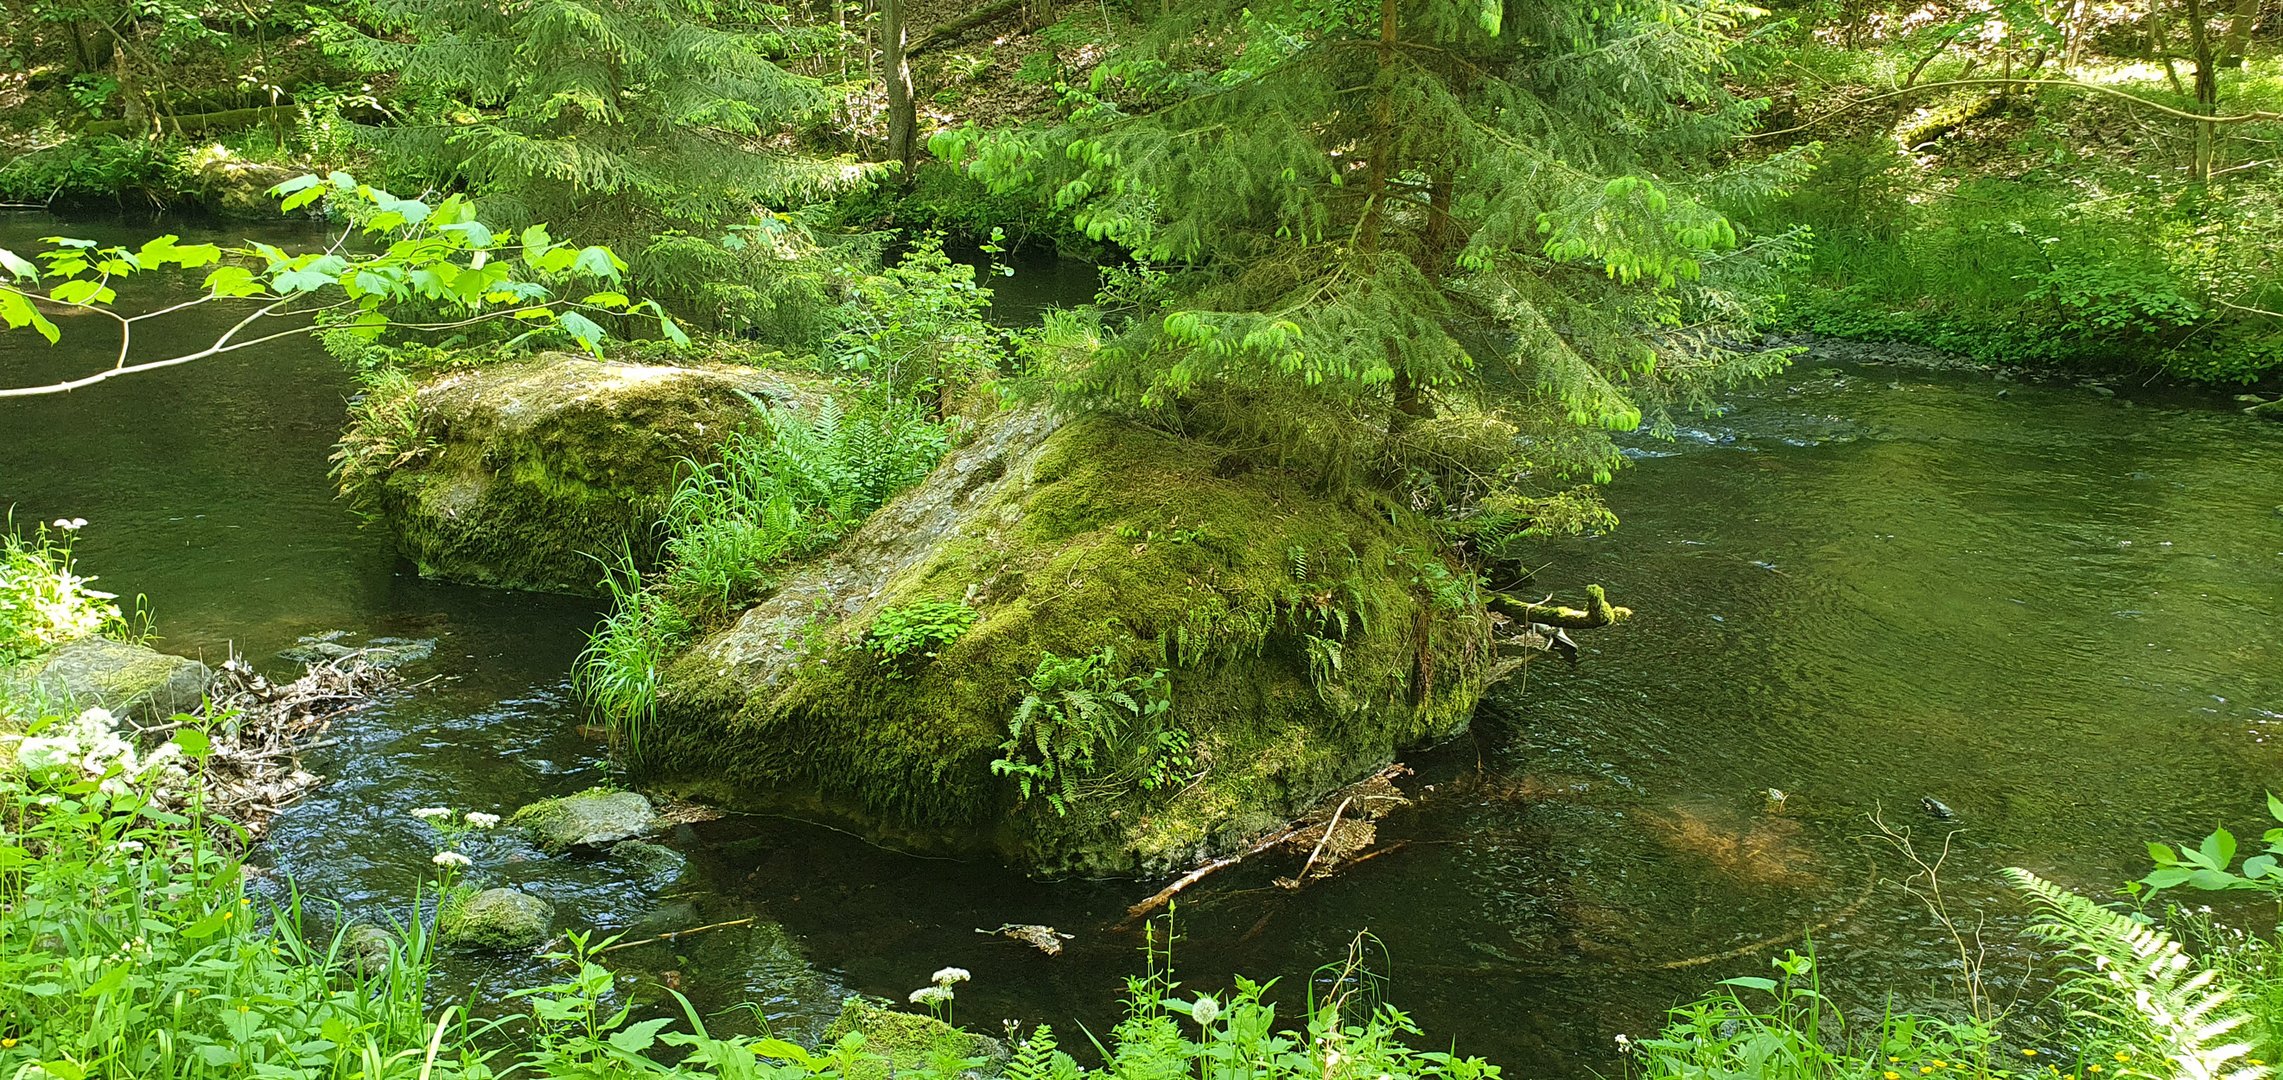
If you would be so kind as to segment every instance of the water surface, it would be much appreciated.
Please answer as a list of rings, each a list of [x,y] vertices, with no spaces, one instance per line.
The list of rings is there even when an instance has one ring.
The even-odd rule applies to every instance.
[[[1534,1076],[1610,1070],[1614,1035],[1649,1031],[1661,1010],[1727,975],[1753,973],[1810,927],[1829,976],[1855,1005],[1946,1001],[1956,957],[1921,907],[1892,883],[1908,871],[1872,830],[1871,815],[1908,827],[1930,855],[1948,830],[1916,809],[1931,794],[1959,812],[1945,884],[1962,912],[1985,914],[2000,987],[2021,986],[2020,909],[2000,895],[1995,868],[2019,864],[2096,891],[2137,873],[2143,839],[2198,835],[2221,821],[2255,830],[2262,790],[2278,784],[2283,660],[2283,429],[2203,398],[2016,384],[1977,375],[1809,362],[1665,442],[1643,441],[1607,495],[1625,525],[1611,536],[1548,545],[1542,588],[1598,581],[1639,613],[1626,627],[1580,635],[1581,665],[1539,664],[1486,705],[1477,734],[1412,757],[1425,800],[1381,829],[1392,849],[1336,879],[1292,893],[1269,882],[1291,866],[1240,867],[1185,896],[1179,962],[1191,987],[1219,990],[1234,972],[1289,976],[1286,993],[1368,930],[1397,1000],[1435,1036]],[[167,648],[216,660],[233,647],[257,659],[321,630],[438,639],[412,688],[340,723],[310,764],[335,780],[281,818],[263,859],[314,899],[366,917],[399,914],[432,849],[414,806],[501,810],[612,777],[606,749],[584,735],[564,677],[594,603],[422,582],[330,495],[325,464],[351,384],[314,345],[287,342],[55,398],[0,402],[0,499],[23,520],[87,517],[81,564],[117,592],[150,595]],[[607,859],[546,859],[502,837],[476,849],[485,872],[556,900],[569,923],[638,935],[742,918],[753,923],[613,956],[630,976],[678,985],[713,1010],[750,1000],[784,1033],[813,1033],[850,989],[900,998],[945,963],[970,968],[962,1020],[1107,1024],[1120,980],[1140,967],[1138,936],[1108,929],[1154,882],[1032,882],[988,864],[907,857],[798,820],[737,817],[677,829],[684,869],[647,878]],[[109,363],[102,327],[77,319],[60,350],[25,335],[0,338],[0,372]],[[538,961],[453,957],[443,977],[483,998],[547,973]],[[1075,935],[1060,958],[976,931],[1043,922]],[[0,245],[61,229],[53,219],[0,216]],[[1073,274],[1008,300],[1024,312],[1092,280]],[[212,335],[225,317],[201,313],[173,326],[174,345]],[[73,222],[75,234],[139,238],[147,227]]]

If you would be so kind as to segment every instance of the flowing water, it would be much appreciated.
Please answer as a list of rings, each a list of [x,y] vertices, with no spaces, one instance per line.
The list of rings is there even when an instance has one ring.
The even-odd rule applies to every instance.
[[[1184,895],[1178,962],[1190,987],[1222,988],[1234,972],[1285,977],[1288,997],[1368,930],[1391,993],[1432,1035],[1536,1077],[1611,1070],[1613,1036],[1645,1033],[1663,1009],[1812,935],[1829,979],[1858,1006],[1951,1001],[1958,953],[1922,908],[1893,884],[1909,870],[1873,833],[1872,815],[1911,830],[1929,858],[1955,828],[1944,881],[1955,911],[1986,917],[1994,985],[2023,989],[2018,907],[2003,896],[1994,870],[2022,864],[2081,888],[2103,889],[2138,872],[2141,842],[2254,822],[2283,755],[2283,482],[2283,429],[2208,399],[1997,382],[1986,375],[1807,361],[1664,442],[1644,440],[1608,494],[1625,525],[1610,537],[1548,545],[1545,583],[1601,582],[1640,614],[1625,627],[1580,635],[1581,664],[1540,663],[1485,707],[1477,735],[1412,757],[1428,797],[1382,827],[1387,853],[1297,893],[1270,883],[1291,866],[1241,866]],[[233,648],[259,661],[313,632],[436,638],[437,653],[411,672],[421,683],[337,724],[309,765],[334,779],[281,817],[260,859],[322,909],[397,918],[432,849],[412,807],[503,810],[612,776],[606,749],[585,737],[564,676],[596,604],[422,582],[330,495],[325,465],[350,383],[314,346],[289,341],[55,398],[0,401],[0,499],[23,521],[85,516],[81,566],[116,592],[149,595],[167,648],[216,660]],[[1106,1024],[1122,977],[1140,967],[1138,936],[1109,928],[1154,882],[1033,882],[989,864],[913,858],[797,820],[736,816],[676,830],[683,866],[645,876],[609,859],[546,859],[501,836],[475,852],[492,875],[557,901],[566,923],[640,935],[742,918],[754,922],[612,956],[627,974],[680,986],[712,1010],[752,1001],[782,1034],[813,1034],[849,990],[901,997],[945,963],[974,971],[958,1002],[961,1020]],[[107,327],[82,317],[55,350],[23,334],[0,339],[7,377],[111,361]],[[539,962],[460,955],[445,964],[446,989],[485,998],[548,974]],[[977,930],[1044,922],[1074,936],[1058,958]],[[227,321],[192,313],[149,347],[201,341]],[[1091,288],[1078,272],[1008,298],[1011,309]],[[62,228],[51,218],[0,217],[0,245]],[[71,232],[108,239],[147,235],[148,227],[74,222]],[[1947,826],[1918,809],[1928,795],[1958,812]]]

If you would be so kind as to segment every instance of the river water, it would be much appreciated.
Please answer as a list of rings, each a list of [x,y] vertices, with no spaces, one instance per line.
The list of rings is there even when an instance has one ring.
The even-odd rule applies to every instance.
[[[2278,785],[2283,725],[2283,430],[2209,398],[2025,384],[1974,374],[1809,359],[1665,442],[1642,440],[1607,496],[1625,524],[1611,536],[1547,545],[1544,583],[1600,582],[1640,614],[1625,627],[1580,636],[1581,664],[1539,664],[1485,707],[1476,735],[1412,757],[1427,798],[1383,827],[1388,853],[1297,893],[1269,884],[1287,866],[1239,867],[1184,896],[1178,961],[1188,986],[1219,990],[1234,973],[1286,977],[1288,993],[1367,931],[1391,996],[1433,1035],[1531,1076],[1610,1071],[1614,1035],[1651,1031],[1661,1010],[1812,935],[1829,981],[1855,1006],[1938,1006],[1955,998],[1956,950],[1896,882],[1908,869],[1871,820],[1908,828],[1929,857],[1955,829],[1943,882],[1955,913],[1984,921],[1993,984],[2036,992],[1996,868],[2019,864],[2093,891],[2137,874],[2143,840],[2195,836],[2222,822],[2256,832],[2263,790]],[[500,811],[612,777],[606,749],[585,736],[564,675],[598,609],[593,602],[424,583],[330,496],[325,464],[350,383],[315,346],[289,341],[55,398],[0,401],[0,499],[21,521],[87,517],[79,558],[109,590],[151,596],[164,648],[217,660],[233,648],[263,663],[307,633],[436,638],[418,685],[339,723],[309,764],[333,781],[283,815],[259,859],[321,909],[399,918],[433,848],[409,809],[431,805]],[[735,817],[681,827],[668,840],[687,862],[646,877],[607,859],[547,859],[503,837],[476,849],[486,873],[557,901],[567,924],[642,934],[750,917],[753,923],[612,955],[629,978],[678,985],[711,1010],[752,1002],[782,1035],[812,1035],[852,990],[900,998],[946,963],[973,970],[958,1012],[965,1022],[1109,1023],[1121,978],[1140,968],[1139,938],[1109,928],[1154,882],[1032,882],[988,864],[907,857],[800,820]],[[0,339],[7,378],[110,361],[107,328],[81,318],[58,350],[24,334]],[[443,967],[444,992],[485,998],[549,974],[538,961],[459,955]],[[978,931],[1044,922],[1074,936],[1059,958]],[[1018,307],[1084,287],[1081,275],[1015,283]],[[0,246],[61,229],[51,218],[0,216]],[[175,343],[208,337],[226,321],[196,312],[168,329]],[[123,240],[149,227],[73,222],[73,234]],[[1957,811],[1947,826],[1918,809],[1928,795]]]

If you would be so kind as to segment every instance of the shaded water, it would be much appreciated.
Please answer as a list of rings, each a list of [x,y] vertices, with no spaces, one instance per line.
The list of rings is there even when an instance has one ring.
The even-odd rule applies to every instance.
[[[1301,978],[1368,929],[1383,943],[1393,996],[1435,1036],[1534,1076],[1609,1069],[1611,1041],[1718,978],[1763,970],[1765,952],[1694,963],[1812,927],[1829,975],[1855,1003],[1943,1001],[1956,956],[1916,903],[1871,876],[1900,876],[1893,851],[1864,841],[1874,810],[1935,843],[1943,830],[1915,808],[1933,794],[1961,815],[1947,882],[1959,907],[1989,912],[2000,985],[2020,983],[2014,907],[1996,895],[1994,868],[2017,863],[2094,890],[2135,874],[2141,841],[2251,823],[2278,771],[2283,672],[2283,429],[2199,400],[1996,383],[1985,376],[1806,363],[1665,443],[1644,442],[1608,494],[1626,525],[1611,537],[1551,545],[1546,583],[1601,582],[1641,614],[1627,627],[1582,636],[1584,664],[1538,666],[1485,708],[1481,735],[1412,757],[1432,796],[1381,830],[1402,847],[1297,894],[1268,884],[1286,865],[1238,868],[1185,896],[1180,964],[1190,986],[1219,989],[1233,972]],[[313,345],[254,350],[60,398],[0,402],[0,497],[21,519],[90,518],[80,558],[110,589],[151,595],[166,647],[215,659],[233,644],[258,659],[318,630],[438,638],[420,686],[340,723],[311,765],[336,779],[281,818],[264,858],[316,900],[371,915],[398,912],[432,849],[407,810],[431,804],[500,811],[610,776],[604,750],[581,735],[564,676],[594,604],[423,583],[329,496],[324,467],[349,382]],[[675,981],[712,1009],[752,1000],[787,1034],[812,1033],[850,988],[899,998],[944,963],[970,968],[961,1019],[1107,1023],[1120,977],[1138,968],[1137,938],[1107,929],[1152,883],[1030,882],[991,865],[904,857],[796,820],[733,818],[679,829],[685,868],[647,881],[608,859],[545,860],[501,837],[476,853],[491,873],[558,901],[569,923],[644,933],[752,917],[754,924],[615,955],[629,974]],[[23,336],[0,337],[0,368],[107,361],[101,327],[77,322],[59,351]],[[443,978],[483,996],[546,974],[535,962],[454,957]],[[976,930],[1037,921],[1076,935],[1059,959]],[[20,215],[0,219],[0,245],[58,227]],[[75,225],[78,234],[142,235],[147,229]],[[219,323],[175,324],[192,341]]]

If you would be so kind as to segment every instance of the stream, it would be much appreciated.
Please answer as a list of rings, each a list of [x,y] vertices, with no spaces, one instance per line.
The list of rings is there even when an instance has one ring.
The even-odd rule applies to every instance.
[[[2255,835],[2283,756],[2283,427],[2237,413],[2222,396],[2076,387],[1810,357],[1664,441],[1640,439],[1607,496],[1625,525],[1609,536],[1546,545],[1547,588],[1597,581],[1640,614],[1624,627],[1579,635],[1581,664],[1539,663],[1485,704],[1474,735],[1409,758],[1430,795],[1380,829],[1394,850],[1296,893],[1270,884],[1288,865],[1240,866],[1183,895],[1176,958],[1187,987],[1220,991],[1234,973],[1285,978],[1284,1001],[1368,930],[1375,966],[1433,1043],[1492,1058],[1520,1077],[1614,1072],[1614,1036],[1653,1032],[1662,1011],[1728,976],[1760,973],[1810,926],[1828,986],[1854,1007],[1941,1006],[1955,998],[1958,953],[1924,907],[1893,884],[1909,870],[1871,821],[1907,826],[1930,859],[1953,829],[1943,886],[1955,913],[1982,919],[2000,996],[2038,992],[1998,868],[2020,864],[2082,890],[2104,891],[2144,870],[2143,841],[2199,836],[2220,822]],[[233,649],[280,675],[279,650],[326,631],[437,640],[406,688],[337,723],[306,765],[331,781],[282,815],[256,859],[317,911],[399,920],[434,848],[413,807],[501,811],[613,777],[606,747],[586,735],[566,675],[599,603],[423,582],[331,495],[326,466],[351,381],[315,344],[290,340],[57,397],[0,401],[0,499],[19,523],[84,516],[79,567],[125,597],[148,595],[164,648],[217,662]],[[479,870],[556,902],[564,924],[638,936],[741,918],[752,923],[612,955],[623,973],[678,986],[710,1012],[749,1002],[780,1035],[813,1038],[850,991],[901,999],[941,965],[968,967],[957,1017],[986,1032],[1002,1018],[1104,1029],[1124,977],[1141,969],[1140,936],[1108,929],[1154,882],[1035,882],[991,864],[906,856],[798,819],[733,816],[679,827],[667,840],[683,864],[646,873],[605,858],[549,858],[501,834],[473,846]],[[8,380],[109,363],[109,327],[80,317],[54,350],[26,332],[0,337]],[[485,1000],[553,974],[536,959],[447,955],[439,992]],[[999,286],[1013,318],[1089,292],[1091,274],[1029,267]],[[1008,923],[1044,923],[1074,936],[1058,958],[983,932]],[[72,221],[72,234],[117,241],[200,227]],[[67,228],[40,214],[0,215],[2,246]],[[201,309],[165,326],[178,343],[207,341],[228,319]],[[263,226],[261,240],[309,243],[320,234]],[[1929,795],[1957,811],[1946,824],[1919,809]]]

